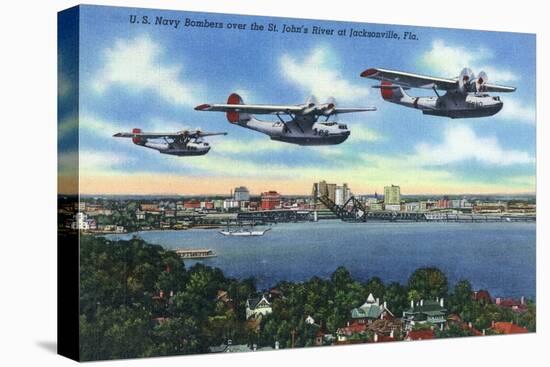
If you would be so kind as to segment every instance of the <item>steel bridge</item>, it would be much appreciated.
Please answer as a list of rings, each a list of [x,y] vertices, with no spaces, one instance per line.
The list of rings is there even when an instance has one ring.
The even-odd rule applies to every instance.
[[[494,214],[466,214],[427,212],[407,212],[385,211],[368,211],[364,205],[352,195],[343,205],[338,205],[327,196],[323,195],[315,198],[323,204],[342,221],[351,222],[383,221],[387,221],[396,222],[400,221],[417,222],[525,222],[536,221],[536,217],[532,216],[517,216]]]
[[[362,203],[353,196],[352,196],[342,205],[338,205],[327,196],[323,195],[316,198],[322,203],[340,219],[347,222],[366,222],[368,213],[366,209]]]

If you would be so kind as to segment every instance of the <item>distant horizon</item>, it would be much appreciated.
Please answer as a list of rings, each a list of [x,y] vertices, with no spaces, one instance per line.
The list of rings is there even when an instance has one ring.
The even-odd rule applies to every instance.
[[[192,194],[170,193],[140,193],[136,194],[132,193],[80,193],[79,196],[84,197],[167,197],[231,197],[231,195],[224,193],[210,193]],[[531,197],[536,197],[536,193],[522,192],[516,193],[446,193],[442,194],[434,193],[413,193],[405,194],[401,193],[401,197],[435,196],[439,197],[444,196],[454,197],[459,196],[467,197],[484,196],[488,196],[501,197],[505,196],[516,197],[522,197],[526,196]],[[311,194],[295,193],[282,193],[276,190],[282,197],[305,197],[312,196]],[[355,193],[354,196],[374,196],[376,193]],[[262,193],[250,193],[250,197],[260,197]],[[75,196],[78,194],[67,194],[61,193],[57,196]],[[382,197],[384,196],[383,191],[377,194]]]

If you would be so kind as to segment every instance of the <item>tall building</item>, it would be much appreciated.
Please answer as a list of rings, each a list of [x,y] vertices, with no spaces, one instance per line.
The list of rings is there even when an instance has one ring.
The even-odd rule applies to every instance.
[[[341,186],[337,186],[335,187],[335,191],[334,198],[335,196],[334,202],[338,205],[344,205],[348,200],[351,196],[351,191],[348,186],[346,182]]]
[[[351,191],[346,182],[341,186],[332,183],[328,183],[323,180],[313,184],[312,193],[314,200],[319,197],[324,196],[328,197],[331,201],[338,205],[343,205],[352,195]],[[316,209],[326,209],[325,205],[318,201],[317,200]]]
[[[400,199],[400,187],[396,185],[393,185],[389,186],[385,186],[384,189],[384,204],[387,205],[399,205],[401,200]]]
[[[281,196],[278,192],[274,191],[266,191],[268,192],[263,192],[261,195],[261,209],[264,210],[272,210],[277,208],[280,207],[281,203]]]
[[[343,188],[344,202],[345,203],[352,195],[350,188],[349,188],[347,183],[343,183],[342,190]]]
[[[250,199],[250,195],[249,191],[246,187],[242,186],[238,187],[237,186],[234,190],[234,194],[233,196],[234,200],[239,201],[249,201]]]
[[[443,197],[443,198],[438,200],[437,202],[437,206],[438,208],[443,209],[451,208],[451,202],[448,197]]]

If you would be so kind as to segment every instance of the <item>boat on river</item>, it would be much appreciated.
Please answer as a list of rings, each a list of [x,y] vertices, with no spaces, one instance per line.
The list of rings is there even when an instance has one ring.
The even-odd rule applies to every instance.
[[[251,236],[263,236],[266,232],[270,230],[270,228],[269,228],[262,230],[245,229],[241,228],[237,229],[229,229],[228,227],[228,229],[220,231],[219,233],[225,236],[244,236],[242,237]]]

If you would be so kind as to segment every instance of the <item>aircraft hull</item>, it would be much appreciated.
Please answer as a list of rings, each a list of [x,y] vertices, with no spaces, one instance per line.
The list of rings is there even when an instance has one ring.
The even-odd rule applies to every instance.
[[[182,157],[183,156],[199,156],[207,154],[209,150],[197,151],[192,151],[188,150],[190,151],[158,151],[162,154],[164,154],[178,156]]]
[[[339,144],[345,141],[349,136],[349,134],[345,135],[338,135],[319,137],[295,136],[297,137],[283,136],[272,136],[271,139],[277,141],[300,145],[303,146],[314,146],[335,145]]]
[[[475,109],[465,109],[443,110],[423,110],[423,114],[428,115],[447,117],[454,119],[459,118],[472,118],[487,117],[492,116],[499,112],[502,108],[503,104],[498,104],[498,105]]]

